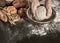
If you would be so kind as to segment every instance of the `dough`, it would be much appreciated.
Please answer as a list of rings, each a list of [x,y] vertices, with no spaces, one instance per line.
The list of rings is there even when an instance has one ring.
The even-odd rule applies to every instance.
[[[41,6],[36,9],[35,18],[37,20],[44,20],[46,17],[46,8],[43,6]]]

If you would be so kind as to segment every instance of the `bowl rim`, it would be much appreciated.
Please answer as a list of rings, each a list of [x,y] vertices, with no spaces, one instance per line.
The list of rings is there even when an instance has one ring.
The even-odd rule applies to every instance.
[[[39,21],[35,20],[29,16],[29,13],[28,13],[31,8],[28,8],[26,13],[28,18],[32,21],[36,23],[49,23],[53,21],[53,19],[51,19],[48,21],[42,22],[44,21]],[[56,15],[56,13],[54,14],[54,12],[55,12],[53,8],[51,9],[53,10],[52,13],[53,14]],[[32,14],[31,13],[31,15],[32,15]]]

